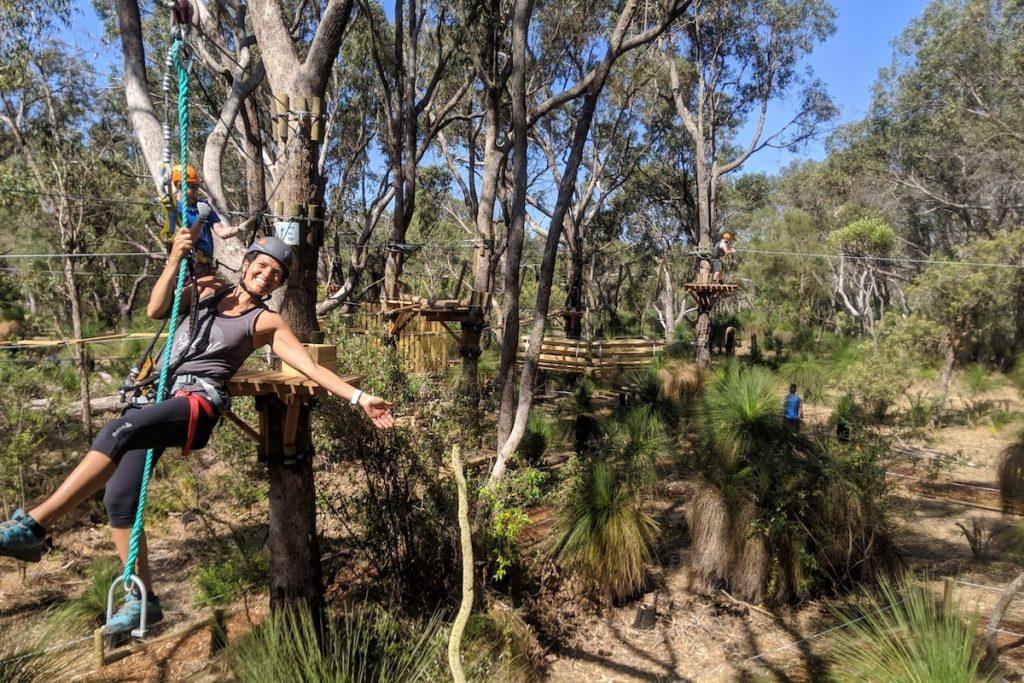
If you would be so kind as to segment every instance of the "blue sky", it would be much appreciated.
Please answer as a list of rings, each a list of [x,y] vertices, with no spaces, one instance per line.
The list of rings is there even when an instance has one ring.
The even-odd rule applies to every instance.
[[[871,89],[880,68],[888,66],[892,58],[892,42],[903,30],[908,22],[922,13],[928,0],[832,0],[837,13],[836,32],[809,56],[807,63],[824,82],[840,109],[839,123],[854,121],[862,117],[870,105]],[[64,38],[88,52],[91,58],[95,53],[95,67],[106,72],[111,64],[120,66],[119,45],[101,45],[102,28],[90,2],[86,0],[75,0],[76,16],[70,28],[64,32]],[[795,159],[811,158],[820,160],[824,155],[824,138],[812,142],[796,154],[783,150],[765,149],[750,159],[741,171],[774,173]],[[777,127],[786,121],[792,110],[792,102],[779,102],[769,110],[769,131],[773,122]]]
[[[890,66],[892,59],[892,41],[899,36],[910,21],[922,14],[927,0],[831,0],[837,12],[836,32],[813,52],[807,61],[817,77],[823,80],[840,109],[839,123],[851,122],[862,118],[870,106],[872,86],[877,78],[879,68]],[[792,154],[784,150],[766,149],[751,158],[743,168],[742,172],[757,172],[774,173],[795,159],[806,158],[820,159],[824,157],[824,138],[814,141],[798,154]],[[769,123],[774,122],[777,128],[785,122],[792,111],[791,103],[777,103],[769,112]]]

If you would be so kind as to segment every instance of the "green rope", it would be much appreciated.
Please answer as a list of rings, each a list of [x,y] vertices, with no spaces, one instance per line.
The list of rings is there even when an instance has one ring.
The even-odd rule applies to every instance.
[[[181,180],[181,190],[182,200],[186,198],[187,174],[187,137],[189,120],[188,111],[189,74],[182,62],[181,57],[183,43],[180,39],[175,41],[172,49],[174,65],[177,69],[179,82],[178,93],[178,109],[180,134]],[[132,577],[138,557],[139,544],[144,527],[144,519],[148,488],[155,453],[152,448],[147,451],[141,483],[137,511],[130,539],[129,550],[122,577],[126,590],[130,590],[132,586]],[[182,292],[188,268],[187,258],[182,260],[179,266],[170,315],[167,341],[164,347],[155,402],[164,400],[167,390],[169,369],[176,330]]]

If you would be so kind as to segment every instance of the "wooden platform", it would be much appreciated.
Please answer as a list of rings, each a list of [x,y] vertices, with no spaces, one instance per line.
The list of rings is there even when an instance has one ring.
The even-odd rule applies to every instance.
[[[229,393],[233,396],[247,396],[276,395],[280,398],[293,397],[308,398],[314,396],[327,396],[328,392],[311,380],[303,376],[297,376],[280,371],[243,370],[232,377],[228,384]],[[355,375],[340,375],[341,379],[355,386],[359,386],[362,377]]]
[[[398,335],[405,326],[413,317],[418,315],[429,321],[445,323],[452,322],[469,322],[482,320],[490,304],[490,292],[486,293],[474,293],[469,297],[457,299],[439,299],[411,296],[384,300],[382,313],[391,318],[389,325],[389,334]]]
[[[257,430],[228,410],[223,411],[223,416],[235,425],[258,444],[258,456],[262,461],[293,464],[312,453],[309,437],[309,404],[312,398],[327,396],[329,392],[310,379],[287,366],[282,370],[241,370],[228,381],[228,391],[233,397],[254,396],[260,423]],[[335,348],[330,345],[305,345],[312,357],[324,367],[335,370]],[[360,387],[362,378],[357,375],[339,375],[342,380],[356,387]]]
[[[684,287],[687,291],[701,293],[728,293],[739,289],[739,285],[728,283],[696,283],[692,282],[684,284]]]
[[[627,370],[649,367],[664,348],[664,341],[646,338],[639,338],[589,341],[557,338],[545,338],[542,345],[538,367],[543,370],[573,374],[584,374],[605,375]],[[518,360],[523,363],[528,345],[528,337],[523,337],[520,341]]]

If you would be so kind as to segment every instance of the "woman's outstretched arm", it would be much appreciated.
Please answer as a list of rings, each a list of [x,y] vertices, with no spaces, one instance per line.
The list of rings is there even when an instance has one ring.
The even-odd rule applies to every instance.
[[[351,400],[360,390],[343,380],[334,372],[317,364],[280,315],[269,311],[262,314],[257,321],[254,343],[257,347],[270,342],[273,351],[286,363],[333,394],[345,400]],[[361,408],[378,428],[387,429],[394,427],[396,421],[390,410],[393,403],[361,391],[357,401]]]

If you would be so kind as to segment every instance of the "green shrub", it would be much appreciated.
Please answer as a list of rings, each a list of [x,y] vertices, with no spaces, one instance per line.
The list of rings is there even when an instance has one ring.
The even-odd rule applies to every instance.
[[[969,395],[974,396],[990,391],[996,387],[997,383],[995,379],[991,374],[989,369],[984,363],[975,363],[966,367],[963,372],[962,381],[964,387]]]
[[[228,551],[224,555],[209,557],[197,563],[192,573],[193,582],[195,586],[197,604],[221,605],[230,604],[239,594],[255,586],[265,585],[269,579],[269,558],[265,550],[250,554],[237,551]]]
[[[858,404],[853,396],[849,394],[844,394],[837,402],[835,407],[829,419],[835,424],[844,424],[853,432],[857,431],[863,424],[865,420],[864,411],[862,407]]]
[[[859,608],[837,612],[847,626],[834,632],[833,643],[829,651],[833,677],[839,682],[870,681],[880,683],[903,683],[907,681],[970,682],[991,680],[990,676],[981,671],[982,652],[975,640],[976,624],[974,619],[964,619],[954,608],[940,606],[931,588],[915,581],[912,576],[905,575],[896,584],[883,578],[876,593],[869,596]]]
[[[358,551],[371,570],[367,579],[396,602],[410,600],[428,606],[446,597],[459,576],[455,567],[458,527],[452,524],[456,502],[444,455],[461,428],[453,417],[454,401],[449,394],[434,400],[417,402],[416,425],[381,432],[339,399],[328,398],[321,401],[315,416],[318,452],[323,454],[325,468],[339,468],[345,473],[332,489],[325,486],[318,491],[322,515],[333,517],[352,533],[347,539]]]
[[[605,460],[598,458],[584,463],[578,476],[570,481],[564,504],[558,509],[552,533],[553,557],[566,573],[579,579],[585,589],[608,602],[635,594],[645,583],[645,569],[653,554],[653,546],[658,534],[658,525],[647,511],[640,493]]]
[[[1020,354],[1017,358],[1009,374],[1009,378],[1020,393],[1024,394],[1024,354]]]
[[[850,394],[867,409],[869,416],[875,419],[883,419],[889,408],[910,386],[913,380],[906,364],[892,354],[878,351],[868,353],[858,360],[849,365],[839,382],[840,391]]]
[[[799,391],[808,401],[820,401],[825,397],[825,393],[831,380],[827,367],[823,363],[806,356],[784,362],[778,369],[779,376],[787,383],[797,385]]]
[[[517,453],[524,463],[533,466],[543,464],[543,457],[557,437],[557,428],[553,421],[542,411],[538,409],[533,409],[530,414],[525,432],[518,448]]]
[[[443,666],[444,638],[439,619],[433,619],[425,623],[405,624],[380,607],[352,608],[327,621],[321,638],[309,610],[300,608],[272,612],[263,623],[241,641],[231,645],[229,652],[230,667],[240,683],[280,683],[284,681],[315,681],[319,683],[418,683],[425,680],[440,680],[446,675]]]
[[[471,614],[464,633],[463,650],[468,679],[476,681],[501,681],[511,683],[530,683],[542,680],[541,673],[543,652],[532,630],[517,611],[493,603],[486,611]]]

